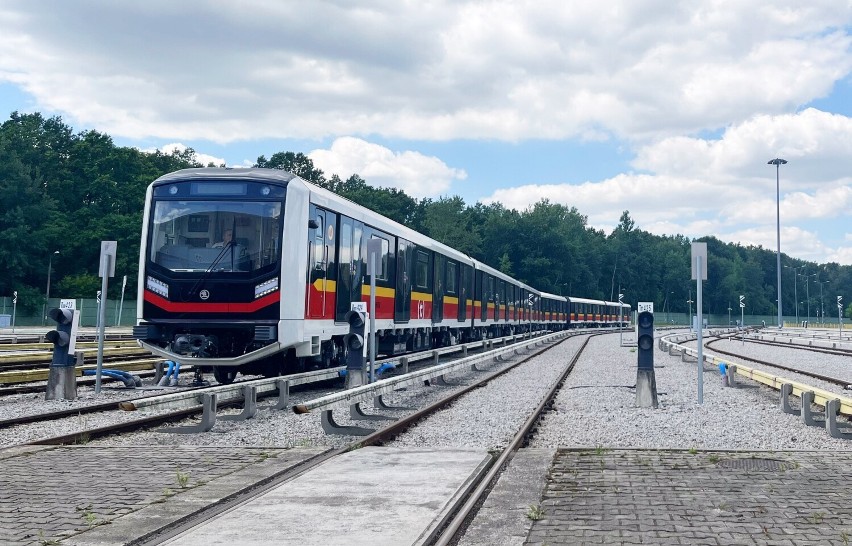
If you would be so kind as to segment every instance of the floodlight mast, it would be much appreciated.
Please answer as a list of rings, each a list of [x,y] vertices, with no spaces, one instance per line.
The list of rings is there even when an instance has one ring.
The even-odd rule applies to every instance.
[[[776,165],[776,217],[777,239],[777,300],[778,322],[778,327],[783,329],[782,310],[781,287],[781,263],[780,240],[780,165],[788,163],[785,159],[776,158],[769,161],[768,164]]]

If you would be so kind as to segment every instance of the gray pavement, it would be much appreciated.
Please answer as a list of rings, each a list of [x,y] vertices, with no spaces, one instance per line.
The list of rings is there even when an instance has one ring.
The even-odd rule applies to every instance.
[[[573,544],[806,545],[848,545],[852,538],[852,485],[848,477],[852,461],[852,452],[713,452],[626,450],[567,450],[559,449],[553,461],[541,502],[541,519],[534,521],[525,544]]]
[[[581,544],[848,545],[852,538],[852,486],[848,477],[852,452],[734,452],[599,449],[523,450],[516,455],[467,530],[461,545]],[[284,471],[322,451],[316,448],[276,449],[253,448],[37,446],[0,450],[0,545],[65,544],[80,546],[127,544]],[[488,455],[480,450],[372,447],[352,451],[172,539],[172,544],[417,544],[444,514],[448,505],[482,469]]]
[[[171,523],[247,486],[280,472],[321,451],[317,449],[293,449],[174,447],[98,447],[78,446],[68,447],[35,446],[0,450],[0,544],[5,546],[65,544],[88,545],[122,544]]]

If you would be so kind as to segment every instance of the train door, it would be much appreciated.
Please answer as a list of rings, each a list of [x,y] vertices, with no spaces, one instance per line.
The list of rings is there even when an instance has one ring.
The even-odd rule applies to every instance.
[[[434,265],[431,252],[412,246],[414,258],[414,264],[412,290],[412,314],[416,314],[416,319],[430,319],[429,314],[431,308],[427,309],[429,299],[433,293],[433,281],[432,277]]]
[[[498,299],[496,291],[496,278],[490,275],[487,275],[487,300],[490,305],[489,310],[493,309],[492,313],[488,313],[488,318],[494,320],[498,320]]]
[[[413,271],[413,263],[414,245],[401,238],[397,240],[396,265],[395,316],[395,322],[408,322],[410,319],[411,291],[411,278]]]
[[[445,275],[447,262],[446,257],[434,252],[434,266],[433,277],[434,281],[433,288],[432,311],[432,323],[440,323],[443,319],[444,294],[447,287],[445,285]]]
[[[308,270],[306,302],[306,316],[310,319],[332,318],[334,310],[334,289],[336,276],[336,214],[311,205],[309,215],[315,227],[308,229]]]
[[[339,323],[345,321],[345,315],[351,308],[351,303],[361,301],[361,290],[363,279],[362,243],[363,235],[363,224],[348,217],[341,216],[339,220],[338,255],[338,270],[336,314],[335,319]]]
[[[458,317],[460,321],[464,321],[468,319],[467,307],[468,303],[468,299],[472,297],[473,293],[472,287],[473,285],[473,268],[467,265],[461,265],[461,278],[459,294],[459,313]]]

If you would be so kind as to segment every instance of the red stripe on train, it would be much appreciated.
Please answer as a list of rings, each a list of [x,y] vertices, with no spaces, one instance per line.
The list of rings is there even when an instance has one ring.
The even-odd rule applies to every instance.
[[[280,291],[274,292],[252,302],[246,303],[238,303],[216,302],[207,303],[203,302],[172,302],[146,289],[144,296],[144,300],[158,307],[170,312],[195,313],[247,313],[254,312],[262,308],[280,302]]]

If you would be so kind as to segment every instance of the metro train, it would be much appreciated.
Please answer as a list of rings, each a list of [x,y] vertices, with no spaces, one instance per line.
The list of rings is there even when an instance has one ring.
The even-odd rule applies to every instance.
[[[136,324],[132,333],[141,346],[166,359],[199,367],[211,367],[218,383],[232,383],[237,373],[272,375],[340,365],[345,361],[344,335],[349,331],[345,317],[353,302],[370,302],[370,284],[366,266],[367,242],[380,251],[376,270],[375,319],[377,354],[392,355],[528,331],[623,325],[629,324],[630,306],[606,301],[561,296],[539,291],[458,251],[282,170],[205,168],[182,170],[159,177],[147,189],[141,240]]]

